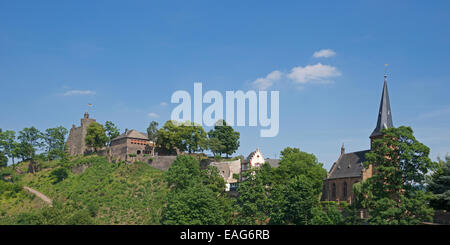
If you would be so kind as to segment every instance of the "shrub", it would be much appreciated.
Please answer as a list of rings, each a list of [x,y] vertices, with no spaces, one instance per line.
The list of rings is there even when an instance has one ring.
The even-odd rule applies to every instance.
[[[50,177],[54,179],[52,183],[55,184],[60,182],[68,177],[68,173],[66,169],[64,168],[57,168],[50,173]]]

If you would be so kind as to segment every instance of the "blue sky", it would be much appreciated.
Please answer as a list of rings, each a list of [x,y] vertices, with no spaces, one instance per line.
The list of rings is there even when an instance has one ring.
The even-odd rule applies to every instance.
[[[263,83],[269,90],[280,90],[280,132],[275,138],[259,138],[259,127],[236,127],[241,133],[241,146],[237,153],[245,155],[259,146],[266,157],[279,157],[279,151],[288,146],[314,153],[327,169],[339,156],[341,143],[345,143],[346,152],[369,149],[369,134],[375,127],[382,87],[385,64],[389,64],[389,88],[394,125],[412,126],[418,139],[430,147],[433,160],[450,152],[450,3],[446,1],[310,1],[167,1],[161,2],[137,1],[1,1],[0,6],[0,128],[18,131],[25,127],[34,126],[42,130],[61,125],[69,129],[73,123],[78,124],[89,103],[93,104],[91,115],[101,123],[111,119],[122,131],[126,128],[144,131],[150,121],[155,120],[162,124],[169,119],[171,110],[177,105],[169,104],[172,93],[179,89],[193,92],[193,82],[203,82],[203,90],[250,90]],[[274,70],[279,75],[275,79],[263,80]],[[313,55],[320,50],[330,50],[319,55]]]

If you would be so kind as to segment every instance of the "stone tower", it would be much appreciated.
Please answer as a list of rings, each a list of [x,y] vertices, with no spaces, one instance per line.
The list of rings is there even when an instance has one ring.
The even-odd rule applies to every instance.
[[[67,145],[68,153],[71,155],[81,155],[85,153],[87,149],[86,145],[85,144],[85,138],[87,130],[87,128],[89,124],[96,121],[95,119],[89,118],[89,114],[86,112],[81,120],[81,125],[78,127],[74,124],[70,130],[69,137],[68,135]]]

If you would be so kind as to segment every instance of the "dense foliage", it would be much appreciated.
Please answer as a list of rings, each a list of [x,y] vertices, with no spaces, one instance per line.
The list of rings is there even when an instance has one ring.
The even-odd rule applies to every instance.
[[[209,139],[218,139],[209,143],[212,148],[212,152],[219,154],[226,154],[227,157],[235,152],[239,148],[240,144],[239,140],[240,136],[240,133],[236,131],[230,126],[223,120],[219,120],[215,125],[213,130],[210,130],[208,133]]]
[[[313,154],[303,152],[296,148],[287,148],[282,151],[282,156],[279,167],[275,169],[271,168],[269,164],[264,164],[262,167],[246,172],[245,176],[246,180],[239,184],[239,196],[237,200],[237,205],[238,215],[235,221],[238,224],[311,224],[315,210],[320,207],[319,197],[321,192],[321,184],[326,175],[326,171]],[[321,216],[326,216],[326,213],[321,212]],[[320,222],[316,218],[316,224]]]
[[[93,123],[90,123],[86,130],[85,142],[87,146],[94,148],[95,152],[104,147],[107,143],[109,139],[107,135],[106,134],[105,128],[100,124],[96,122],[91,122]]]
[[[430,182],[428,186],[428,190],[435,194],[435,198],[431,201],[431,205],[436,209],[440,209],[450,211],[450,156],[446,156],[445,161],[440,159],[439,158],[439,163],[437,171],[433,174]]]
[[[429,207],[428,203],[431,197],[429,193],[424,192],[420,187],[424,184],[426,174],[436,166],[429,158],[429,148],[415,139],[411,127],[403,127],[384,129],[381,138],[374,139],[372,143],[372,151],[366,154],[367,162],[364,164],[367,169],[371,165],[375,170],[372,177],[361,183],[361,186],[355,190],[358,196],[357,201],[358,205],[369,210],[369,218],[368,222],[371,224],[418,224],[424,221],[430,221],[433,213],[433,209]]]
[[[186,225],[203,224],[227,224],[231,223],[232,208],[231,207],[231,200],[225,195],[225,183],[223,179],[219,174],[217,168],[211,167],[202,170],[198,161],[194,158],[190,156],[178,156],[165,175],[170,190],[167,205],[164,209],[163,216],[163,224],[182,224]]]
[[[148,164],[137,162],[129,166],[123,162],[115,163],[108,163],[104,157],[93,156],[74,159],[68,162],[58,161],[52,163],[51,171],[43,170],[34,174],[24,174],[13,177],[16,184],[8,183],[0,179],[0,185],[4,194],[0,195],[1,210],[0,215],[0,223],[27,224],[154,224],[160,224],[162,209],[167,199],[167,188],[162,176],[162,171],[152,168]],[[49,207],[38,198],[24,191],[22,186],[28,186],[43,193],[53,200],[53,207]]]

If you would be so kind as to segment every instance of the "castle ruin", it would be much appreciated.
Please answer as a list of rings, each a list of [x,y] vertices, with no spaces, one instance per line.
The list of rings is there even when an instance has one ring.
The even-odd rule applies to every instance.
[[[77,128],[75,124],[73,124],[68,137],[67,141],[67,145],[68,153],[71,155],[83,155],[89,150],[85,143],[85,138],[89,124],[96,121],[95,119],[89,118],[89,114],[86,112],[81,120],[81,125]]]

